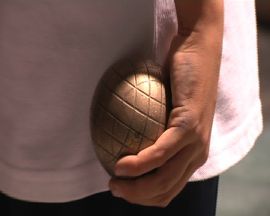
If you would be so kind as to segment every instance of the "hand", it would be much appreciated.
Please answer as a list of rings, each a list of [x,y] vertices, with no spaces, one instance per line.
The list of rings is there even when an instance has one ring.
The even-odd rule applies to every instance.
[[[134,155],[124,157],[117,162],[115,168],[115,174],[120,177],[134,177],[132,178],[113,178],[109,183],[110,189],[115,196],[121,197],[131,203],[149,206],[166,207],[171,201],[184,187],[194,172],[205,163],[208,157],[211,130],[216,101],[218,79],[219,73],[223,32],[223,0],[209,0],[191,1],[175,0],[179,23],[178,33],[172,42],[167,64],[170,72],[170,78],[172,102],[172,109],[169,118],[167,129],[158,139],[153,145]]]
[[[135,178],[117,178],[111,179],[109,185],[113,194],[126,200],[131,203],[150,206],[166,207],[171,201],[183,188],[193,173],[207,160],[209,147],[211,129],[216,99],[216,90],[217,76],[212,77],[212,83],[208,76],[202,79],[197,68],[202,68],[197,62],[201,62],[200,58],[197,54],[189,53],[190,54],[175,53],[171,66],[171,83],[173,107],[169,119],[167,129],[153,145],[143,150],[136,155],[127,156],[119,160],[115,167],[115,172],[117,176],[133,177]]]

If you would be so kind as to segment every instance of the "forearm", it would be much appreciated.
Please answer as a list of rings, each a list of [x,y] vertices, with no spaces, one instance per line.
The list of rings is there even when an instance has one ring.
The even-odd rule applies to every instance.
[[[178,33],[172,44],[170,59],[170,71],[173,107],[181,107],[190,102],[189,106],[195,105],[198,112],[204,112],[203,108],[206,103],[213,103],[212,110],[213,111],[215,102],[221,57],[223,30],[223,0],[175,0],[176,7],[179,26],[178,29]]]

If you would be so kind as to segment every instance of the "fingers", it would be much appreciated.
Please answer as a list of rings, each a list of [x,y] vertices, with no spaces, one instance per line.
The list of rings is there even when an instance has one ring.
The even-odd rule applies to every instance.
[[[191,145],[185,148],[172,158],[164,165],[159,169],[155,172],[135,179],[128,180],[114,179],[110,182],[110,186],[113,194],[117,196],[121,197],[130,202],[133,203],[152,206],[161,206],[165,205],[183,188],[186,183],[188,179],[187,175],[191,175],[193,171],[192,166],[193,168],[192,162],[197,155],[190,157],[192,149]]]
[[[182,148],[186,146],[189,140],[184,138],[184,132],[181,128],[173,127],[166,130],[158,139],[153,145],[143,150],[136,155],[133,155],[124,157],[117,162],[115,166],[115,172],[116,176],[128,176],[132,177],[141,175],[151,171],[159,167],[175,154]]]
[[[164,192],[164,193],[157,196],[153,198],[151,203],[158,206],[165,207],[182,191],[188,182],[188,181],[192,175],[198,168],[204,164],[206,160],[204,156],[204,152],[199,152],[191,161],[184,173],[181,177],[181,179],[175,183],[175,185],[170,188],[170,190]]]
[[[163,207],[165,207],[170,204],[170,203],[184,188],[188,182],[188,181],[197,168],[196,168],[197,166],[191,163],[182,177],[180,181],[176,182],[176,184],[168,191],[155,197],[151,200],[151,203],[149,200],[149,205]]]

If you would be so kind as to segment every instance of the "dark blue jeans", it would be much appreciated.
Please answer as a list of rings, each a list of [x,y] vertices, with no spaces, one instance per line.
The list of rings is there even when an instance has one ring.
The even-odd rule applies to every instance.
[[[79,216],[102,215],[130,216],[149,215],[159,216],[160,215],[168,216],[172,215],[193,216],[214,216],[216,211],[218,184],[219,177],[215,177],[208,180],[188,183],[184,189],[166,208],[148,207],[130,204],[127,202],[121,199],[113,197],[109,191],[100,193],[75,201],[63,203],[38,203],[21,201],[8,197],[4,194],[0,194],[0,214],[4,216],[49,216]]]

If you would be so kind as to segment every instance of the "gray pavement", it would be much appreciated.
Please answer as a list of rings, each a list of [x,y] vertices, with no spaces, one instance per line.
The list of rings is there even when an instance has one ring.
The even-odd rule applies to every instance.
[[[217,216],[270,216],[270,155],[270,95],[270,25],[269,28],[265,28],[259,27],[258,32],[259,63],[260,71],[261,95],[263,106],[264,124],[264,128],[263,132],[257,141],[255,146],[245,158],[240,162],[222,175],[221,175],[218,201],[217,208]]]

